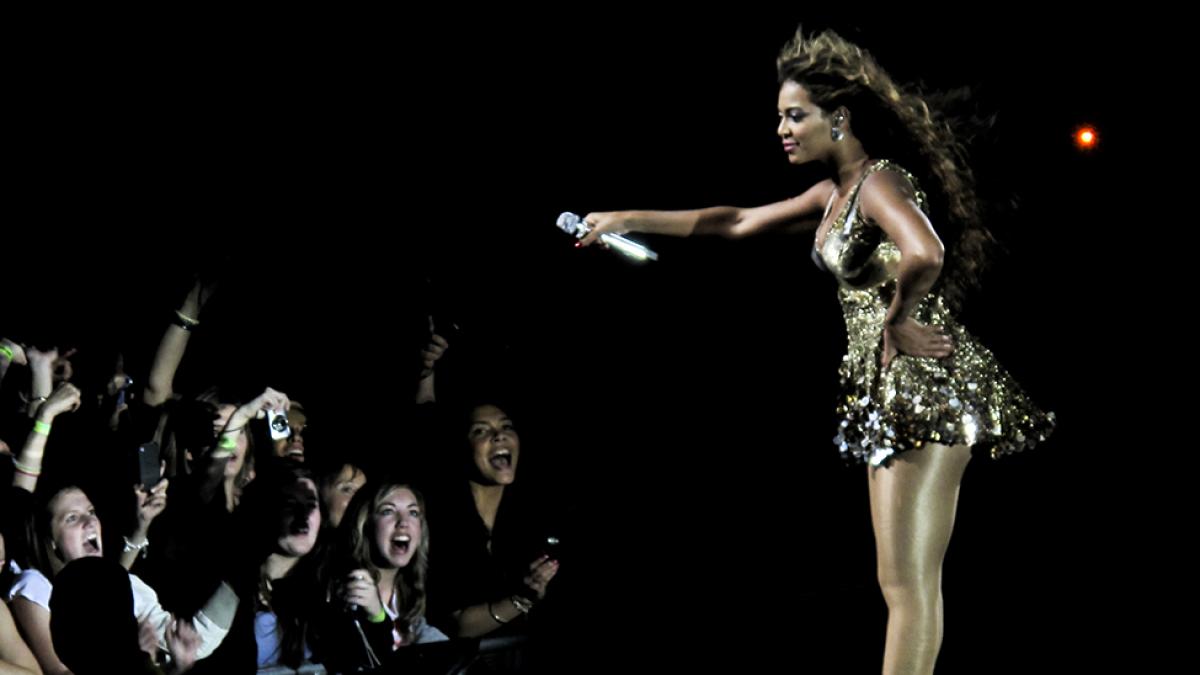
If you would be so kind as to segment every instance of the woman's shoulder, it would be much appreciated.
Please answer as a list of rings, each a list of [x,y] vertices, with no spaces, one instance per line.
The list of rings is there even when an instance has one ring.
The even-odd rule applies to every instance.
[[[22,570],[15,578],[8,592],[9,602],[17,597],[22,597],[49,610],[49,602],[53,587],[52,582],[39,570],[31,568]]]
[[[874,160],[868,168],[864,177],[864,180],[870,179],[876,176],[885,176],[900,177],[914,184],[916,183],[916,179],[915,175],[903,166],[890,159],[882,159]]]
[[[860,187],[859,198],[868,198],[883,196],[898,196],[905,199],[913,199],[924,209],[926,202],[925,193],[921,190],[916,176],[891,160],[884,159],[874,161],[865,173]]]
[[[52,585],[47,576],[39,570],[33,567],[19,570],[14,583],[30,583]]]

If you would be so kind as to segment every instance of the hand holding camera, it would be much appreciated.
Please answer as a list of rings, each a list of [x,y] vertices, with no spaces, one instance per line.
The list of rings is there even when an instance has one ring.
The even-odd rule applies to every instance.
[[[266,417],[273,426],[282,425],[286,430],[286,412],[290,407],[290,401],[286,394],[267,387],[260,396],[236,409],[226,426],[226,430],[236,430],[240,429],[253,419]],[[272,417],[272,413],[283,417],[282,422],[276,422]],[[279,432],[272,428],[272,438]],[[286,432],[283,437],[287,436]]]

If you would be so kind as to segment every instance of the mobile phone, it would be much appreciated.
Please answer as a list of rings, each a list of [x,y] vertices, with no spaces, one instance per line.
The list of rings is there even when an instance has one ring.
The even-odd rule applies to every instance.
[[[454,306],[440,284],[436,284],[430,277],[424,279],[425,310],[428,315],[430,336],[437,334],[452,343],[458,338],[461,328],[452,311],[450,311]]]
[[[140,445],[138,449],[139,482],[147,492],[162,480],[162,468],[160,458],[160,449],[158,443],[153,441]]]
[[[435,313],[431,314],[432,334],[436,334],[451,342],[455,341],[459,336],[461,329],[457,322],[451,318],[448,314],[440,313]]]
[[[543,544],[543,551],[551,560],[561,560],[562,550],[562,542],[557,536],[552,535],[545,537]]]
[[[115,406],[118,410],[123,406],[127,404],[127,395],[133,383],[132,378],[126,375],[124,377],[124,384],[119,387],[116,394],[116,402]],[[113,385],[116,385],[115,380]]]

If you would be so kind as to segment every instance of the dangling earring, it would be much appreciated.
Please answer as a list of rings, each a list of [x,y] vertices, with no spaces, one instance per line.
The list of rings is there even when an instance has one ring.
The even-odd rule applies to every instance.
[[[844,132],[837,127],[844,123],[844,115],[839,114],[834,117],[834,125],[831,131],[831,137],[834,142],[840,142],[844,137]]]

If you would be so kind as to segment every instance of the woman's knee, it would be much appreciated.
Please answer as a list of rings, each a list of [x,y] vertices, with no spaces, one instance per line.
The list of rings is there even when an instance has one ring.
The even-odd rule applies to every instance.
[[[896,569],[890,566],[880,566],[877,570],[878,583],[882,593],[889,606],[902,605],[924,605],[935,606],[940,592],[940,572]]]

